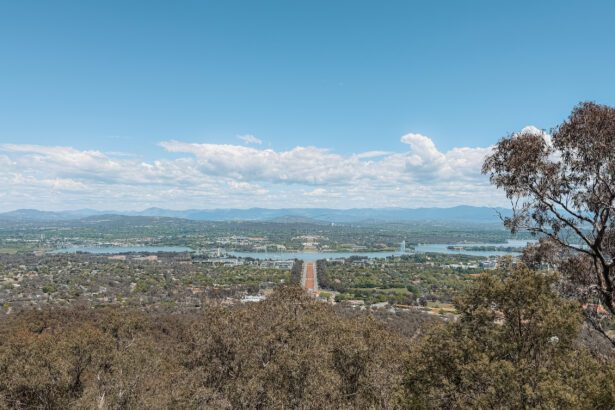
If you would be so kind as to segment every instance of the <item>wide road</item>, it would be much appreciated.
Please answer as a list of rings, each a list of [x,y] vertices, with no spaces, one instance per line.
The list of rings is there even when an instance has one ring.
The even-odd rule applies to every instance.
[[[304,269],[304,281],[303,281],[305,289],[312,292],[317,290],[316,274],[315,263],[313,262],[306,262]]]

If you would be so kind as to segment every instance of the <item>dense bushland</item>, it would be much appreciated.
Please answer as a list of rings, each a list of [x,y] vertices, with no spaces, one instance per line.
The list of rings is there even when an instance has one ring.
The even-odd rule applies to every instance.
[[[426,325],[412,314],[398,316],[344,311],[313,300],[298,287],[280,287],[264,302],[228,308],[207,308],[201,313],[166,314],[146,313],[118,308],[32,311],[4,317],[0,325],[0,408],[217,408],[612,408],[615,404],[615,370],[609,358],[588,351],[578,337],[583,324],[579,303],[562,299],[553,291],[557,276],[520,268],[483,275],[456,303],[459,320]]]
[[[558,275],[547,272],[535,272],[523,266],[512,270],[486,274],[455,302],[459,315],[457,322],[435,325],[411,350],[405,381],[405,405],[410,408],[506,408],[609,409],[615,407],[615,368],[607,350],[601,355],[595,351],[591,354],[587,345],[594,345],[593,337],[582,342],[579,336],[584,322],[578,301],[561,299],[553,290],[559,279]]]
[[[157,315],[119,309],[31,311],[3,320],[0,333],[0,403],[7,408],[293,408],[394,407],[404,373],[399,354],[409,350],[409,339],[394,334],[376,321],[365,316],[345,318],[326,305],[315,302],[298,287],[280,288],[268,301],[234,308],[211,308],[200,314]]]

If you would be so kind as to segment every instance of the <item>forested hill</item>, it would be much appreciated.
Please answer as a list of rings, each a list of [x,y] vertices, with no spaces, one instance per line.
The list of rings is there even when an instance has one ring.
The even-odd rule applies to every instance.
[[[293,208],[271,209],[261,208],[239,209],[202,209],[174,210],[158,208],[151,208],[141,211],[115,211],[111,210],[103,211],[88,209],[52,212],[32,209],[22,209],[4,213],[0,213],[0,219],[7,220],[73,220],[92,216],[110,214],[117,215],[184,218],[182,219],[219,221],[228,220],[242,220],[265,221],[278,220],[338,222],[400,221],[457,221],[481,223],[491,223],[500,221],[500,215],[510,215],[510,210],[502,208],[479,207],[469,206],[457,206],[448,208],[365,208],[343,209],[313,208]]]

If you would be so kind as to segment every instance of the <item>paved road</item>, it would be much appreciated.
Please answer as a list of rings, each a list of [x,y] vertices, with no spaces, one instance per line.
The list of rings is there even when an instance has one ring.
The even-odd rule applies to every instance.
[[[314,262],[306,262],[304,265],[304,281],[303,281],[305,289],[309,291],[317,291],[317,287],[316,270]]]

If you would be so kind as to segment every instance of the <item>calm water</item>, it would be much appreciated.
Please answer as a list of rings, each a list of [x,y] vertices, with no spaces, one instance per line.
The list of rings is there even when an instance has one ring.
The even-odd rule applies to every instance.
[[[348,258],[352,256],[362,256],[370,258],[383,258],[394,255],[402,255],[398,252],[229,252],[228,254],[233,256],[246,258],[249,257],[256,259],[289,260],[287,259],[300,259],[310,261],[315,261],[321,259],[327,259]]]
[[[117,246],[73,246],[75,247],[64,248],[56,250],[50,253],[70,253],[85,252],[95,254],[112,254],[136,252],[137,253],[148,252],[152,253],[161,252],[189,252],[193,250],[187,247],[173,246],[129,246],[125,247]]]
[[[241,257],[249,257],[257,259],[265,259],[280,260],[295,259],[311,260],[326,259],[347,258],[353,256],[359,256],[371,258],[384,258],[388,256],[398,256],[402,253],[389,251],[387,252],[229,252],[230,255]],[[491,251],[475,251],[453,250],[446,248],[451,245],[466,246],[497,246],[524,247],[528,243],[534,241],[520,240],[509,240],[505,243],[448,244],[423,244],[415,247],[416,252],[421,253],[431,253],[460,254],[485,257],[496,256],[518,255],[518,253],[511,252]],[[73,246],[75,247],[64,248],[56,250],[50,253],[70,253],[85,252],[95,254],[111,254],[135,252],[148,252],[152,253],[161,252],[189,252],[193,250],[187,247],[173,246],[128,246],[124,247],[114,246]]]
[[[494,256],[513,256],[520,254],[515,252],[491,251],[478,251],[456,250],[447,249],[448,246],[486,246],[509,247],[524,247],[529,243],[535,242],[535,240],[509,240],[505,243],[497,243],[447,244],[427,244],[419,245],[415,247],[416,252],[425,253],[431,252],[432,253],[458,254],[487,257]]]
[[[239,257],[249,257],[257,259],[270,259],[277,260],[294,259],[311,260],[345,258],[353,256],[359,256],[371,258],[383,258],[394,255],[398,256],[402,254],[398,252],[270,252],[231,252],[228,254]],[[519,255],[519,253],[512,252],[492,251],[471,251],[451,250],[446,247],[451,245],[462,246],[487,246],[510,247],[523,247],[532,242],[527,240],[509,240],[505,243],[442,244],[429,244],[419,245],[414,248],[417,253],[429,253],[460,254],[480,257]]]

